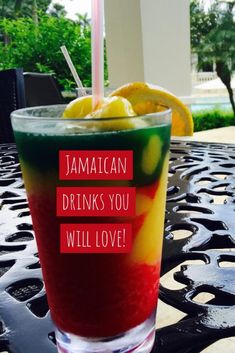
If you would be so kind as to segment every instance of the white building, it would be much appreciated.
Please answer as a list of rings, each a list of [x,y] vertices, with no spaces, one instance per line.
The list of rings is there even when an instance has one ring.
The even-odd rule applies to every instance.
[[[145,81],[162,86],[179,96],[191,96],[191,64],[190,41],[190,0],[105,0],[106,37],[110,85],[115,87],[128,82],[139,81]]]

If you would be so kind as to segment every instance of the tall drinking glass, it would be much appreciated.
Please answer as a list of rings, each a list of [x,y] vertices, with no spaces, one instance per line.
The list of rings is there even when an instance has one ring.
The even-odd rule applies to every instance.
[[[36,237],[45,285],[52,319],[55,324],[58,351],[63,353],[114,352],[150,352],[155,338],[155,318],[157,302],[161,260],[169,150],[171,123],[171,112],[166,109],[161,112],[139,117],[103,119],[61,119],[65,106],[51,106],[22,109],[12,113],[12,122]],[[112,217],[56,217],[56,189],[58,187],[75,186],[81,187],[93,186],[103,188],[107,186],[123,186],[136,187],[135,216],[126,217],[125,222],[132,225],[132,248],[128,253],[88,254],[80,254],[60,253],[60,224],[65,223],[102,223],[122,223],[124,218]],[[133,179],[126,181],[83,180],[79,181],[61,181],[59,177],[59,154],[61,150],[91,151],[102,150],[133,151]]]

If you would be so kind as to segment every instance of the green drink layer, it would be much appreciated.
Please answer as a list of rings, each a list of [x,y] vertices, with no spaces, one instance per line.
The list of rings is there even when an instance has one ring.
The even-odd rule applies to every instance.
[[[77,134],[65,131],[53,133],[53,129],[48,130],[45,123],[44,131],[37,132],[36,122],[26,131],[15,130],[15,136],[19,153],[35,231],[51,314],[56,325],[64,331],[87,337],[104,337],[116,335],[126,331],[142,323],[149,317],[156,307],[160,270],[165,204],[166,186],[168,167],[168,156],[170,136],[170,125],[164,124],[157,126],[152,126],[131,130],[100,132]],[[76,217],[65,218],[56,217],[56,206],[55,193],[56,187],[60,185],[67,186],[96,185],[103,186],[108,185],[130,185],[136,187],[136,216],[124,220],[113,217],[80,218]],[[134,179],[130,181],[107,182],[79,181],[59,181],[59,150],[132,150],[134,159]],[[60,254],[60,223],[120,223],[124,221],[130,223],[132,227],[133,246],[131,252],[127,254]]]

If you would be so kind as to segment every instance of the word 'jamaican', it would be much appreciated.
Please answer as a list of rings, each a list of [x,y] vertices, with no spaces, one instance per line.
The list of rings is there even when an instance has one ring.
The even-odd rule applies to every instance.
[[[130,199],[130,195],[125,193],[115,193],[105,194],[101,193],[95,194],[97,193],[83,194],[78,193],[74,194],[72,193],[68,195],[63,193],[62,202],[62,206],[63,210],[74,210],[79,211],[77,210],[88,211],[101,211],[108,208],[112,211],[127,210],[129,209]]]
[[[125,173],[127,172],[127,157],[104,157],[106,158],[100,157],[84,157],[80,156],[74,157],[75,156],[66,155],[66,176],[74,174],[78,174],[85,173],[86,175],[95,174],[109,174],[109,175]]]

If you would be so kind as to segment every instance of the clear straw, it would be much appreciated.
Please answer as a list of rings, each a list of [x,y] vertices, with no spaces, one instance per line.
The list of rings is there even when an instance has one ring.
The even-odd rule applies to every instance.
[[[82,83],[76,70],[70,56],[66,47],[67,46],[61,46],[60,48],[69,67],[74,79],[76,83],[77,87],[81,89],[81,95],[84,96],[86,95],[86,91],[82,84]]]
[[[104,96],[104,37],[103,33],[104,27],[104,0],[92,0],[92,83],[93,109],[95,109]]]

